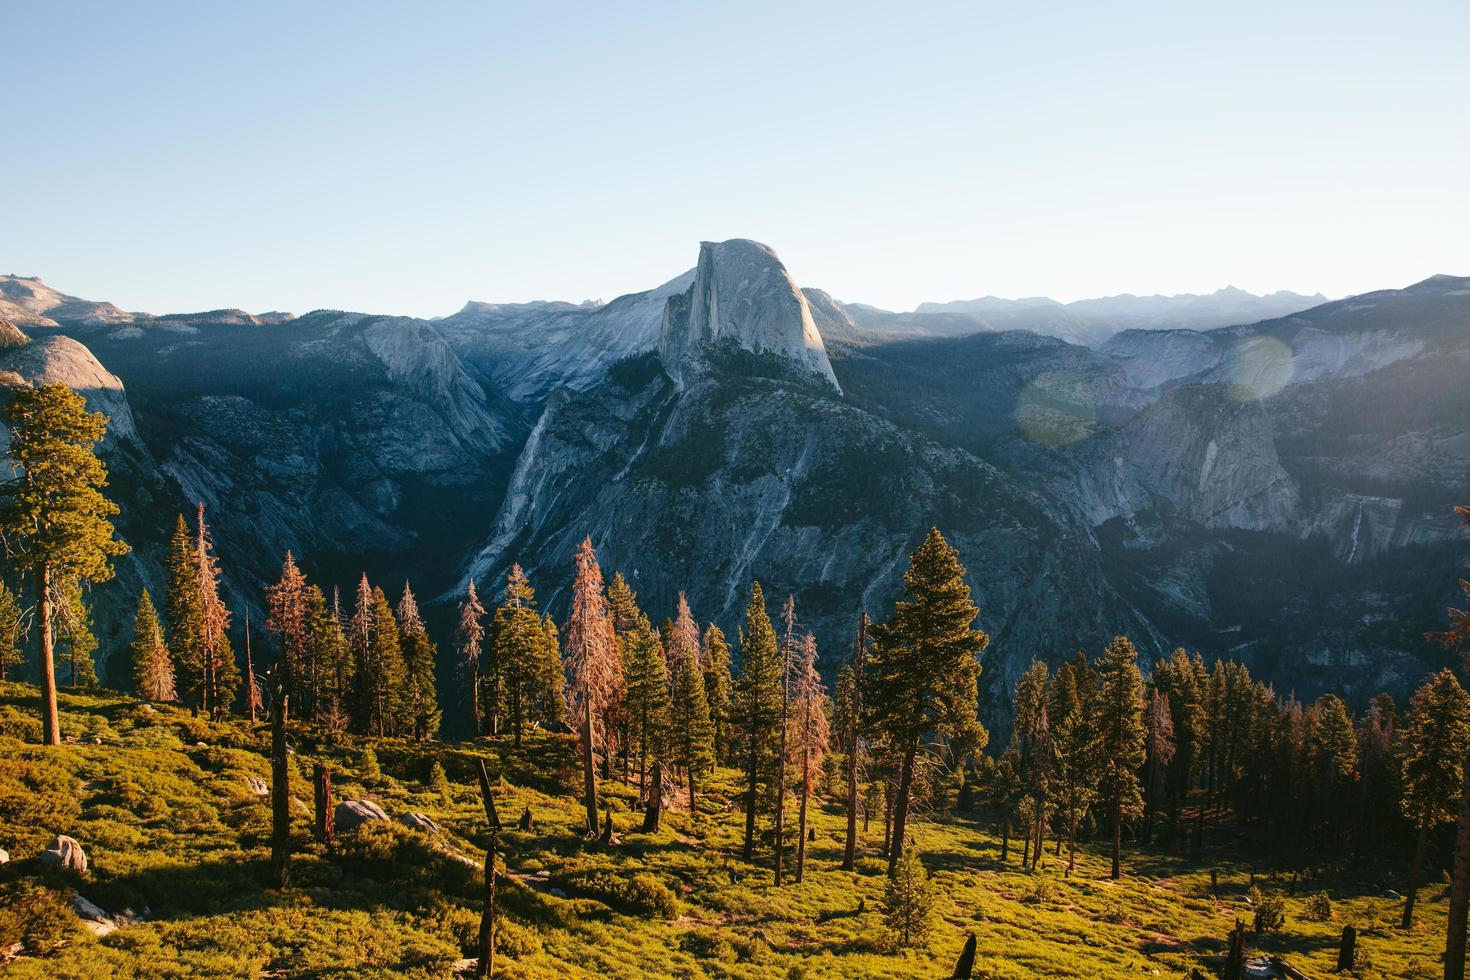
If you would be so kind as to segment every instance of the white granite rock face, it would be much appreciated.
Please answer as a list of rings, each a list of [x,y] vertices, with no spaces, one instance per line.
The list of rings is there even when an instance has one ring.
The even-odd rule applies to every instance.
[[[729,340],[752,352],[777,354],[821,377],[840,390],[806,298],[772,248],[743,238],[719,243],[703,242],[693,282],[683,297],[671,297],[666,306],[658,350],[666,370],[682,387],[690,362],[697,360],[704,346]]]

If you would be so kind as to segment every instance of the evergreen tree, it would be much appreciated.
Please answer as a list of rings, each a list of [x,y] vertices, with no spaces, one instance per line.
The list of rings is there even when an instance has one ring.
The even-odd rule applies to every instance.
[[[148,592],[145,588],[140,594],[133,625],[133,640],[131,646],[133,674],[135,689],[140,697],[153,702],[170,702],[176,700],[175,675],[171,657],[164,641],[155,610]]]
[[[470,580],[467,585],[466,599],[459,607],[460,614],[457,631],[460,674],[469,681],[469,697],[471,708],[472,735],[477,736],[482,733],[481,720],[481,699],[480,682],[482,662],[482,650],[485,634],[483,622],[485,610],[477,595],[474,581]]]
[[[112,578],[111,558],[127,553],[127,546],[114,538],[110,518],[119,511],[101,492],[107,481],[107,470],[93,451],[106,430],[107,416],[86,410],[84,398],[61,383],[13,389],[4,419],[10,431],[11,478],[0,485],[0,536],[11,570],[34,578],[40,630],[40,682],[43,744],[60,745],[59,714],[57,708],[52,627],[54,603],[61,585],[71,581],[100,582]]]
[[[927,945],[934,926],[935,913],[935,898],[933,885],[911,841],[908,846],[892,848],[899,857],[885,889],[881,910],[884,923],[894,943],[899,947],[922,947]]]
[[[531,716],[551,720],[556,714],[555,708],[561,685],[560,654],[550,620],[541,618],[535,611],[534,592],[519,565],[514,565],[509,573],[503,599],[493,618],[490,633],[493,660],[504,686],[505,698],[516,746],[521,744],[523,725]]]
[[[0,579],[0,681],[7,680],[10,669],[19,666],[23,661],[21,645],[23,618],[22,610],[17,596],[9,589],[4,581]]]
[[[1077,827],[1095,798],[1096,765],[1096,734],[1093,722],[1095,703],[1083,702],[1083,692],[1088,686],[1077,683],[1079,666],[1075,662],[1061,664],[1052,682],[1048,703],[1048,715],[1054,764],[1055,807],[1066,827],[1069,854],[1067,868],[1069,874],[1075,867]],[[1081,669],[1088,670],[1084,660]]]
[[[72,687],[87,689],[98,687],[99,681],[92,656],[99,644],[92,630],[91,614],[82,594],[81,583],[75,579],[62,583],[59,600],[55,605],[56,621],[54,628],[58,656],[68,665],[68,684]]]
[[[567,667],[570,675],[567,699],[569,709],[579,720],[583,753],[584,797],[589,832],[595,835],[599,827],[594,760],[599,735],[605,742],[611,713],[622,700],[623,680],[613,620],[604,590],[602,574],[589,536],[579,547],[573,560],[576,568],[570,614],[564,630]]]
[[[1402,810],[1417,830],[1411,876],[1401,924],[1404,929],[1410,928],[1429,834],[1433,828],[1455,818],[1466,755],[1470,748],[1470,699],[1450,669],[1444,669],[1429,679],[1413,696],[1399,751],[1403,783]]]
[[[898,602],[892,619],[873,628],[875,645],[864,672],[864,702],[871,725],[897,750],[901,769],[894,803],[893,844],[889,854],[889,877],[895,876],[906,833],[916,756],[927,738],[936,731],[972,751],[984,747],[986,736],[977,716],[979,655],[989,643],[989,636],[973,627],[978,613],[956,552],[935,528],[912,556],[904,578],[907,600]]]
[[[1165,782],[1168,768],[1176,752],[1172,712],[1167,694],[1155,690],[1149,700],[1146,716],[1146,789],[1145,839],[1151,839],[1152,816],[1159,808],[1165,792]]]
[[[631,745],[636,746],[640,792],[646,792],[649,757],[662,758],[671,710],[668,678],[660,639],[645,616],[624,638],[621,643],[623,676],[625,684],[625,708],[628,720]]]
[[[1143,803],[1138,772],[1145,762],[1146,734],[1144,719],[1143,684],[1137,661],[1137,651],[1127,637],[1117,636],[1098,663],[1102,684],[1098,705],[1099,798],[1108,812],[1112,841],[1111,879],[1119,879],[1122,823],[1142,815]]]
[[[224,718],[234,701],[242,680],[228,636],[230,614],[219,594],[220,570],[204,517],[205,507],[201,502],[198,506],[193,562],[199,614],[198,638],[200,663],[203,669],[201,709],[216,720]]]
[[[684,770],[691,818],[696,814],[696,783],[714,769],[714,728],[709,711],[704,673],[700,664],[700,635],[685,596],[682,591],[678,598],[677,616],[671,629],[669,663],[673,675],[670,717],[670,762]]]
[[[1470,767],[1466,768],[1466,781],[1462,785],[1460,809],[1457,821],[1456,840],[1448,914],[1444,974],[1445,980],[1464,980],[1466,955],[1467,927],[1470,923]],[[1442,632],[1431,632],[1426,635],[1451,649],[1460,647],[1470,640],[1470,610],[1449,608],[1450,628]],[[1461,505],[1454,508],[1463,528],[1470,529],[1470,506]],[[1459,584],[1466,597],[1470,599],[1470,580],[1461,579]]]
[[[701,662],[704,675],[706,698],[714,733],[714,750],[717,763],[724,763],[731,760],[734,748],[732,735],[731,694],[733,682],[730,669],[730,650],[723,631],[711,622],[704,632],[701,649]]]
[[[204,705],[205,673],[202,639],[202,621],[203,617],[193,536],[183,515],[179,514],[166,556],[167,585],[166,594],[167,629],[166,638],[176,671],[176,685],[181,698],[196,715]]]
[[[1023,781],[1031,780],[1032,752],[1042,714],[1045,709],[1047,692],[1050,677],[1047,665],[1039,660],[1034,659],[1016,683],[1012,700],[1014,712],[1011,739],[1011,745],[1017,749],[1020,761],[1020,775]]]
[[[315,586],[308,586],[305,593],[305,627],[310,647],[309,660],[315,667],[320,686],[314,695],[314,720],[333,730],[341,731],[347,727],[353,702],[356,663],[344,632],[336,600],[329,606],[321,589]]]
[[[306,579],[297,566],[291,552],[287,550],[279,580],[266,591],[267,629],[279,637],[281,646],[281,663],[292,713],[302,718],[311,718],[316,716],[315,701],[318,687],[317,666],[311,658],[311,646],[306,623]]]
[[[756,581],[738,637],[741,656],[740,673],[734,684],[733,717],[740,739],[744,743],[746,772],[745,825],[742,857],[749,861],[753,854],[757,817],[762,787],[770,784],[774,760],[779,749],[778,721],[782,707],[782,671],[776,634],[765,608],[763,589]]]
[[[795,730],[792,742],[793,762],[800,784],[797,862],[795,878],[799,884],[803,879],[805,859],[809,802],[829,746],[830,735],[828,718],[829,700],[817,668],[817,645],[814,637],[808,633],[802,641],[798,660],[795,667],[791,713]]]
[[[1321,696],[1313,705],[1308,715],[1307,734],[1307,751],[1315,782],[1313,789],[1318,805],[1312,810],[1323,833],[1335,840],[1343,829],[1350,787],[1356,771],[1357,753],[1357,738],[1347,706],[1338,696],[1329,693]]]
[[[404,709],[408,730],[414,739],[421,741],[437,736],[442,714],[438,706],[436,688],[436,672],[437,650],[428,634],[409,584],[406,580],[397,610],[399,640],[405,671]]]
[[[398,626],[388,599],[381,588],[369,586],[365,574],[361,580],[349,637],[356,660],[357,696],[356,724],[361,733],[380,736],[399,735],[408,727],[405,713],[407,674],[399,638]]]

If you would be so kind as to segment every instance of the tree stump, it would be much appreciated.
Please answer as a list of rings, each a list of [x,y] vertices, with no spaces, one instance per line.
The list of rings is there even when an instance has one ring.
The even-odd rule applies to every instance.
[[[603,817],[603,825],[599,839],[600,843],[611,846],[613,833],[613,823],[610,806],[605,809]]]
[[[1235,928],[1231,936],[1229,949],[1221,976],[1223,980],[1243,980],[1245,959],[1245,926],[1242,920],[1237,919]]]
[[[1341,937],[1338,957],[1335,972],[1342,973],[1353,969],[1356,961],[1356,948],[1357,932],[1354,926],[1349,925],[1344,927]]]
[[[659,830],[663,792],[663,765],[661,761],[655,761],[652,770],[651,782],[644,822],[641,829],[643,833],[655,833]]]
[[[952,975],[952,980],[969,980],[972,975],[976,953],[976,936],[972,931],[968,936],[964,947]]]
[[[519,820],[518,828],[523,831],[530,831],[534,829],[533,817],[528,805],[526,806]]]
[[[335,820],[332,800],[331,771],[325,764],[317,763],[314,767],[313,786],[314,790],[315,834],[318,840],[331,849],[334,843]]]

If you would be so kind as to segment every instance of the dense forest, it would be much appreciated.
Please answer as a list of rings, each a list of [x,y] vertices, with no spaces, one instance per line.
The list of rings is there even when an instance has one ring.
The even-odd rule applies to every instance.
[[[222,601],[221,570],[204,507],[178,517],[168,554],[166,594],[136,596],[130,692],[100,691],[86,601],[127,548],[114,536],[105,467],[93,452],[108,422],[63,384],[16,389],[5,411],[15,469],[0,498],[0,683],[0,844],[14,848],[0,873],[0,957],[65,973],[87,962],[73,922],[89,886],[140,902],[147,887],[100,881],[108,847],[143,853],[174,834],[163,792],[140,773],[110,783],[111,802],[82,804],[69,785],[112,753],[163,751],[135,735],[168,721],[202,748],[227,743],[270,769],[248,784],[270,811],[242,821],[231,845],[254,888],[350,906],[322,869],[351,878],[375,847],[397,867],[409,843],[377,826],[404,780],[419,780],[442,818],[473,821],[474,834],[445,827],[421,804],[406,827],[434,839],[402,885],[478,918],[453,939],[452,969],[484,975],[560,976],[543,937],[570,927],[530,908],[537,864],[582,853],[619,855],[620,867],[556,872],[561,896],[600,901],[623,917],[678,922],[684,975],[846,975],[932,975],[938,957],[955,976],[1029,975],[987,931],[995,914],[956,918],[967,872],[1024,875],[1035,927],[1076,878],[1146,888],[1209,874],[1192,899],[1224,902],[1217,945],[1148,939],[1135,948],[1170,971],[1240,977],[1258,950],[1323,957],[1358,975],[1437,975],[1462,980],[1470,880],[1470,702],[1449,652],[1470,637],[1470,614],[1451,611],[1444,664],[1403,705],[1385,693],[1356,708],[1330,692],[1307,704],[1254,678],[1243,663],[1184,650],[1145,664],[1128,636],[1098,637],[1098,649],[1036,659],[1005,696],[1013,707],[1010,732],[987,732],[979,715],[987,637],[958,552],[933,528],[910,556],[901,599],[890,610],[853,609],[851,649],[822,656],[792,597],[770,596],[754,581],[739,623],[701,621],[682,593],[673,609],[647,610],[619,571],[606,578],[590,538],[575,551],[569,614],[559,623],[537,605],[536,586],[517,564],[502,581],[468,584],[445,635],[433,638],[410,583],[311,583],[290,552],[264,596],[266,645]],[[732,942],[708,916],[721,889],[769,888],[837,900],[863,893],[873,879],[873,908],[811,910],[762,898],[773,922],[810,918],[814,935],[851,913],[863,926],[834,962],[810,958],[797,939]],[[1109,905],[1096,928],[1074,924],[1059,943],[1085,949],[1114,926],[1137,937],[1151,930]],[[96,963],[128,963],[127,938],[149,915],[112,916]],[[92,810],[130,821],[133,830],[83,842],[64,831]],[[1287,904],[1329,938],[1292,945]],[[463,712],[464,740],[441,741],[445,712]],[[292,975],[302,965],[276,948],[269,975]],[[47,759],[82,752],[64,779]],[[446,854],[454,857],[438,885],[425,880]],[[688,851],[676,872],[655,851]],[[451,968],[425,953],[424,976]],[[1220,875],[1245,896],[1231,904]]]

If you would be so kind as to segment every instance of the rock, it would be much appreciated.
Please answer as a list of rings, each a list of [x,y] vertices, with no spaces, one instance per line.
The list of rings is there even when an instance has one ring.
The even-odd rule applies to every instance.
[[[247,776],[246,781],[248,788],[252,794],[257,797],[269,797],[270,789],[266,781],[258,777],[251,776]]]
[[[429,815],[417,812],[410,812],[400,818],[402,823],[412,829],[436,836],[443,836],[443,830]]]
[[[567,895],[562,889],[556,888],[552,888],[548,890],[548,894],[554,897],[566,899]]]
[[[1392,889],[1386,889],[1383,894],[1384,897],[1391,900],[1400,900],[1404,896]]]
[[[8,863],[10,859],[8,852],[2,848],[0,848],[0,864]]]
[[[81,845],[71,837],[58,835],[53,841],[50,847],[39,855],[39,860],[42,867],[69,871],[79,874],[85,874],[90,866],[87,856]]]
[[[338,803],[334,810],[335,829],[339,832],[351,831],[369,822],[376,821],[386,821],[390,819],[386,812],[376,803],[366,800],[346,800]]]

